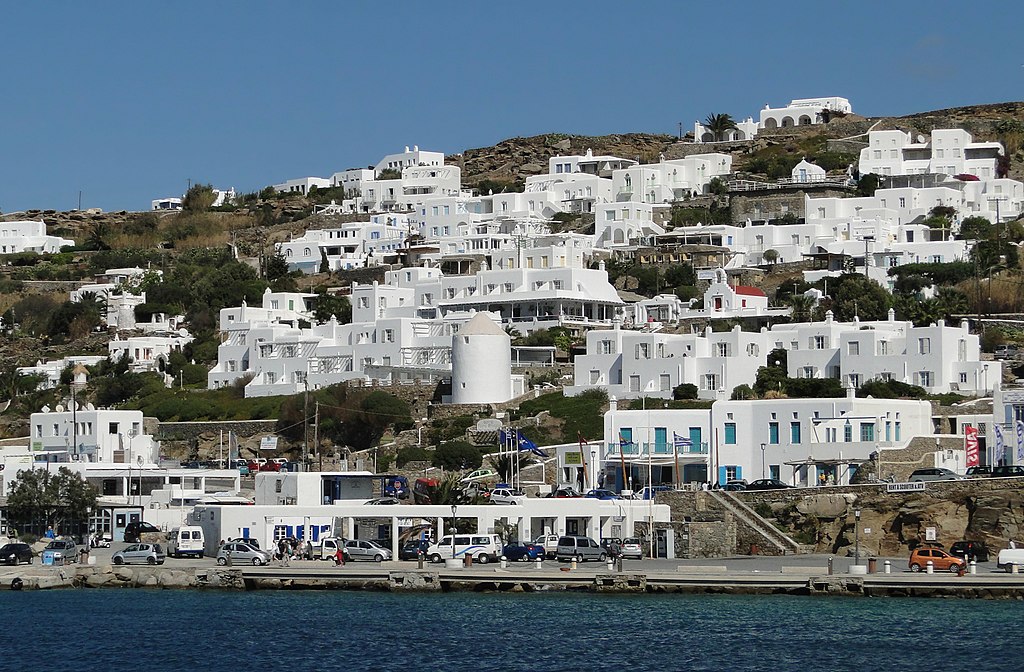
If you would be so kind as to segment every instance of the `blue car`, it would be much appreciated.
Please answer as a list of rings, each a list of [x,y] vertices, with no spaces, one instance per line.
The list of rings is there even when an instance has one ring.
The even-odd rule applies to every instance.
[[[504,546],[502,553],[508,561],[529,561],[539,559],[543,559],[545,555],[544,547],[531,543],[524,543],[522,544],[513,544]]]
[[[604,489],[596,489],[588,491],[584,497],[602,500],[616,500],[621,498],[617,494],[610,490]]]

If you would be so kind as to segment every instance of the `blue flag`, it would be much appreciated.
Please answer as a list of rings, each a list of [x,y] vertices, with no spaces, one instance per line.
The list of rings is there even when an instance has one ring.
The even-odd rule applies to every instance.
[[[549,456],[533,442],[516,430],[516,435],[519,451],[528,451],[541,457],[545,457]]]
[[[995,444],[995,456],[996,463],[1001,465],[1005,463],[1006,451],[1002,430],[999,424],[994,424]]]
[[[1024,463],[1024,421],[1018,420],[1016,423],[1017,445],[1017,463]]]

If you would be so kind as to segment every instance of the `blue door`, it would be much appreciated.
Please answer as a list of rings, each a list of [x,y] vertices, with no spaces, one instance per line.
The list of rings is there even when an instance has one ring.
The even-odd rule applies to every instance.
[[[667,428],[659,427],[655,427],[655,444],[654,449],[656,453],[668,453],[667,436]]]
[[[700,452],[702,444],[702,433],[700,427],[689,427],[689,436],[691,444],[689,451],[696,452]]]

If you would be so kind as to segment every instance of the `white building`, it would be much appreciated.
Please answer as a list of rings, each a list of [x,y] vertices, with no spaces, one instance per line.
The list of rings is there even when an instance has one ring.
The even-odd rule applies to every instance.
[[[178,197],[167,197],[165,198],[155,199],[151,201],[151,210],[156,211],[175,211],[182,210],[183,206],[183,199]]]
[[[374,169],[377,176],[384,170],[396,170],[401,171],[408,167],[429,166],[437,167],[444,165],[444,154],[440,152],[421,150],[416,145],[411,149],[405,145],[404,152],[386,155],[376,165]]]
[[[997,163],[1004,150],[1000,142],[974,142],[971,134],[962,129],[934,129],[929,136],[919,135],[915,138],[911,133],[898,130],[885,130],[871,131],[868,135],[868,146],[861,150],[858,165],[861,174],[900,175],[939,173],[950,175],[973,175],[983,180],[997,178]]]
[[[136,328],[135,308],[146,302],[146,293],[142,288],[147,281],[158,281],[162,279],[162,271],[132,267],[134,268],[111,269],[95,276],[93,283],[83,285],[70,293],[69,300],[73,302],[80,302],[86,297],[101,301],[105,306],[104,323],[116,329],[125,330]],[[162,320],[167,321],[166,315]]]
[[[849,394],[844,398],[817,399],[717,400],[710,409],[668,409],[620,410],[614,400],[605,416],[604,444],[598,447],[605,487],[615,490],[638,489],[640,485],[697,482],[724,483],[736,479],[776,478],[795,486],[815,486],[823,473],[831,483],[846,484],[856,467],[881,448],[904,448],[914,437],[932,435],[931,405],[928,401],[856,398]],[[622,479],[624,463],[627,479]]]
[[[791,172],[791,181],[800,184],[825,181],[827,176],[825,169],[815,164],[808,162],[805,157],[795,166]]]
[[[43,377],[37,388],[39,390],[52,389],[57,387],[60,383],[60,377],[64,370],[75,365],[94,366],[107,359],[107,356],[94,356],[82,355],[80,356],[68,356],[61,359],[45,361],[38,360],[34,366],[18,367],[15,371],[20,375],[37,375]]]
[[[172,352],[183,350],[184,346],[194,339],[182,328],[178,334],[135,336],[129,336],[123,339],[117,334],[108,342],[109,356],[111,360],[116,361],[127,356],[131,372],[165,372]]]
[[[362,184],[375,179],[375,171],[371,168],[351,168],[333,174],[330,179],[332,187],[343,187],[346,197],[355,197],[361,193]]]
[[[511,349],[511,338],[485,313],[477,313],[452,339],[452,390],[451,403],[456,404],[475,404],[502,403],[522,394],[524,390],[524,376],[512,376]]]
[[[627,326],[646,326],[652,330],[664,323],[675,324],[684,319],[739,319],[751,317],[785,317],[792,312],[790,308],[770,308],[767,294],[755,287],[729,284],[724,269],[719,268],[712,272],[714,276],[703,294],[703,308],[691,308],[689,302],[683,302],[674,294],[664,294],[639,301],[626,308],[627,315],[631,313]]]
[[[143,415],[141,411],[131,410],[97,409],[90,404],[73,410],[58,406],[54,411],[46,407],[30,415],[30,449],[44,461],[55,462],[73,462],[80,461],[110,463],[123,463],[155,465],[159,458],[159,443],[142,430]]]
[[[360,196],[343,201],[343,210],[352,213],[404,212],[415,209],[431,198],[443,196],[457,196],[461,194],[461,168],[453,165],[435,165],[423,166],[417,165],[402,168],[400,177],[392,179],[375,179],[361,182]]]
[[[273,185],[273,187],[277,192],[308,194],[313,187],[320,189],[330,188],[333,182],[329,179],[317,177],[304,177],[287,180],[285,182]]]
[[[781,108],[771,108],[767,103],[759,114],[759,126],[766,129],[791,127],[825,123],[821,111],[826,110],[847,114],[852,113],[852,107],[847,99],[840,97],[824,97],[822,98],[794,99],[788,105]]]
[[[393,256],[401,249],[409,229],[408,218],[405,214],[389,214],[383,215],[371,215],[369,222],[352,222],[329,228],[307,230],[302,236],[276,245],[276,249],[284,256],[290,270],[300,270],[305,274],[319,273],[324,260],[329,271],[347,270],[381,264],[385,258]]]
[[[26,252],[35,252],[39,254],[58,254],[63,246],[75,246],[75,240],[66,239],[46,234],[46,224],[42,221],[0,221],[0,254],[12,254]]]

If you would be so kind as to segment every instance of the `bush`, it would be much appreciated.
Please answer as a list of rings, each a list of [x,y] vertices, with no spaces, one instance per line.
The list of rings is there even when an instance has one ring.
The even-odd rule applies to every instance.
[[[465,441],[454,441],[440,444],[434,452],[432,464],[436,467],[452,470],[478,469],[482,464],[483,454],[480,449]]]
[[[696,385],[689,383],[683,383],[673,389],[673,400],[692,400],[697,399],[699,395],[699,391]]]
[[[400,469],[410,462],[432,461],[433,453],[429,451],[421,446],[407,446],[399,449],[396,458],[396,464]]]

